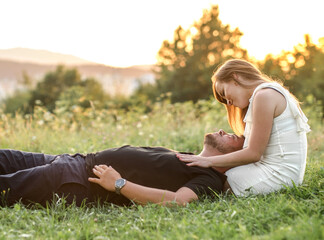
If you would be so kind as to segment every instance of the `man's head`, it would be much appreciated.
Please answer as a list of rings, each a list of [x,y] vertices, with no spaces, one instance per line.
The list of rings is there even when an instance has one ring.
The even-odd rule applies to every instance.
[[[229,134],[222,130],[217,131],[219,132],[210,133],[206,134],[204,138],[204,150],[209,152],[211,154],[219,152],[219,154],[224,154],[236,151],[242,149],[244,141],[244,137],[238,137],[237,135],[233,134]]]

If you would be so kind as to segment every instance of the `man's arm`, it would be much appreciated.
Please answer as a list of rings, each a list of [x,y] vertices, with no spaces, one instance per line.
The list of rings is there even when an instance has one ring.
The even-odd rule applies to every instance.
[[[121,193],[122,194],[129,199],[134,201],[137,203],[144,205],[148,203],[155,203],[164,205],[168,205],[171,203],[175,203],[183,206],[192,201],[198,199],[197,195],[190,189],[186,187],[181,188],[175,192],[160,189],[152,188],[147,187],[140,185],[127,181],[126,185],[122,188]]]
[[[121,194],[133,201],[140,204],[144,205],[148,203],[155,203],[163,205],[168,205],[174,203],[182,206],[190,202],[198,199],[198,196],[190,188],[184,187],[181,188],[175,192],[159,189],[147,187],[140,185],[127,181],[125,186],[121,190]],[[89,178],[89,181],[98,184],[107,190],[114,192],[115,190],[115,181],[121,177],[119,173],[114,169],[110,166],[108,167],[105,165],[100,165],[94,167],[93,172],[99,178]]]

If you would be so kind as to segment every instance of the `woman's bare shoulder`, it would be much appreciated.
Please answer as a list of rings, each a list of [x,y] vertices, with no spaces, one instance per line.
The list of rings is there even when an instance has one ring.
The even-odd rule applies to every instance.
[[[262,103],[262,105],[273,106],[274,108],[274,117],[276,117],[278,116],[285,110],[286,106],[286,100],[284,96],[278,91],[272,88],[264,88],[255,93],[254,100],[252,101]]]

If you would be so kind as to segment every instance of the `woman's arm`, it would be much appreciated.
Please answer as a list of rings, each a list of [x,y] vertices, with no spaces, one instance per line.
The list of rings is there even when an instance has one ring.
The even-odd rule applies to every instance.
[[[176,192],[165,190],[147,187],[140,185],[127,181],[125,186],[121,190],[121,194],[133,201],[140,204],[144,205],[148,203],[155,203],[164,205],[168,205],[174,203],[182,206],[194,200],[198,199],[197,195],[190,189],[186,187],[182,187]],[[89,181],[98,184],[104,188],[109,191],[115,192],[115,181],[122,176],[114,169],[110,166],[103,165],[99,165],[94,167],[93,172],[99,178],[89,178]]]
[[[187,155],[177,154],[178,158],[183,161],[188,163],[189,166],[214,167],[233,167],[255,162],[259,161],[264,152],[269,140],[271,132],[273,121],[277,108],[284,100],[282,95],[274,90],[270,89],[262,89],[255,95],[253,103],[253,113],[252,120],[253,122],[248,147],[238,151],[231,153],[223,155],[210,157],[200,157],[192,155]]]

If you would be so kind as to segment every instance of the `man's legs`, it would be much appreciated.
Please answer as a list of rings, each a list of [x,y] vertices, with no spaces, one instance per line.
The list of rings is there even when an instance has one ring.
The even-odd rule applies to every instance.
[[[26,152],[14,150],[5,149],[1,149],[0,152],[0,175],[3,175],[13,173],[18,171],[43,165],[47,164],[54,160],[56,156],[54,155],[48,155],[40,153],[36,153]]]
[[[36,202],[45,205],[47,201],[51,201],[55,192],[60,197],[67,197],[66,202],[71,203],[74,199],[78,205],[83,199],[87,198],[87,178],[85,168],[85,163],[81,156],[71,156],[67,154],[55,156],[56,155],[48,155],[37,153],[31,153],[12,150],[0,150],[0,192],[2,196],[0,200],[0,205],[10,205],[20,200],[24,203]]]
[[[56,191],[56,195],[59,197],[64,199],[67,204],[69,204],[73,202],[77,205],[75,206],[81,206],[83,202],[84,203],[87,203],[91,201],[88,196],[89,192],[88,188],[83,185],[76,183],[66,183],[59,187],[60,188]]]
[[[27,204],[31,202],[41,203],[39,204],[45,205],[45,202],[52,199],[54,190],[55,190],[56,186],[55,171],[51,164],[45,164],[47,165],[38,166],[31,168],[20,170],[16,172],[4,175],[0,175],[0,189],[4,199],[4,204],[12,205],[13,204],[21,199],[23,203]]]

